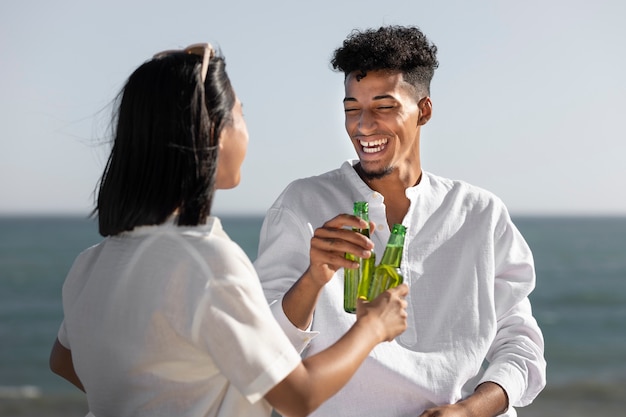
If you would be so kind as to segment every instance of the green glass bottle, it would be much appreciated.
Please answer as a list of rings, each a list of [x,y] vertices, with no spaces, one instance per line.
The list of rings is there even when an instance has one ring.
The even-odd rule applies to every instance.
[[[359,263],[359,267],[355,269],[345,268],[344,271],[344,310],[349,313],[355,313],[357,298],[359,294],[360,283],[363,281],[369,282],[375,265],[375,255],[373,250],[370,258],[361,258],[346,252],[345,258]],[[354,215],[359,217],[368,222],[368,227],[361,229],[354,228],[352,229],[368,237],[370,236],[369,224],[368,203],[363,201],[358,201],[354,203]]]
[[[401,274],[400,268],[406,231],[406,227],[400,224],[394,224],[386,247],[379,265],[374,270],[371,283],[367,294],[367,300],[371,301],[387,289],[395,287],[403,282],[403,277]]]

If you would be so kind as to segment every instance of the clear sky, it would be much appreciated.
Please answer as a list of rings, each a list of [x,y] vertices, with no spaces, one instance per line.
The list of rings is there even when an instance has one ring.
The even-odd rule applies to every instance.
[[[356,155],[343,128],[343,77],[329,68],[330,56],[352,29],[394,24],[419,26],[438,47],[440,65],[432,82],[433,117],[422,131],[422,159],[425,170],[447,177],[465,180],[496,193],[514,214],[626,214],[626,80],[626,2],[622,0],[434,1],[407,0],[361,1],[319,0],[307,2],[270,0],[265,1],[119,0],[97,1],[71,0],[3,0],[0,7],[0,213],[88,213],[93,206],[94,190],[109,151],[108,139],[111,102],[129,74],[155,52],[206,40],[223,50],[232,82],[243,103],[251,139],[239,188],[217,192],[214,213],[264,213],[290,180],[330,170]]]

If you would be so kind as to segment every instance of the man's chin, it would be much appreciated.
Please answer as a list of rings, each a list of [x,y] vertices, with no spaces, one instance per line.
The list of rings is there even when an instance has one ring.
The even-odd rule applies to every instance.
[[[377,169],[368,167],[367,164],[359,163],[359,172],[362,178],[368,180],[376,180],[381,179],[388,175],[393,171],[392,167],[379,168]]]

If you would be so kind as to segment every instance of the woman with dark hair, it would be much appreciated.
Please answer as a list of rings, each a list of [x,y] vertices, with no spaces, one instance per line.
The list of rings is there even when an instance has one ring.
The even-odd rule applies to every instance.
[[[225,60],[208,44],[195,44],[183,50],[161,52],[135,70],[120,93],[112,150],[100,182],[96,210],[103,241],[78,255],[63,285],[64,318],[50,356],[50,368],[85,392],[90,410],[95,416],[269,416],[273,405],[283,415],[306,415],[344,386],[377,343],[393,339],[406,328],[406,285],[395,288],[370,303],[359,302],[356,323],[334,345],[304,361],[273,317],[251,263],[239,246],[226,235],[218,218],[209,214],[214,190],[236,187],[240,179],[240,168],[246,153],[248,135],[240,103],[225,71]],[[354,227],[363,227],[361,219],[346,215]],[[369,245],[357,236],[354,247]]]

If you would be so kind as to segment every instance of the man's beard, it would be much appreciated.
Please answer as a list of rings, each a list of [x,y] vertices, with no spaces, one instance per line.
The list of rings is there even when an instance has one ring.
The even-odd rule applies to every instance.
[[[363,167],[363,165],[359,163],[358,170],[361,176],[365,180],[376,180],[381,179],[388,175],[392,173],[394,169],[392,166],[388,166],[378,171],[366,171]]]

